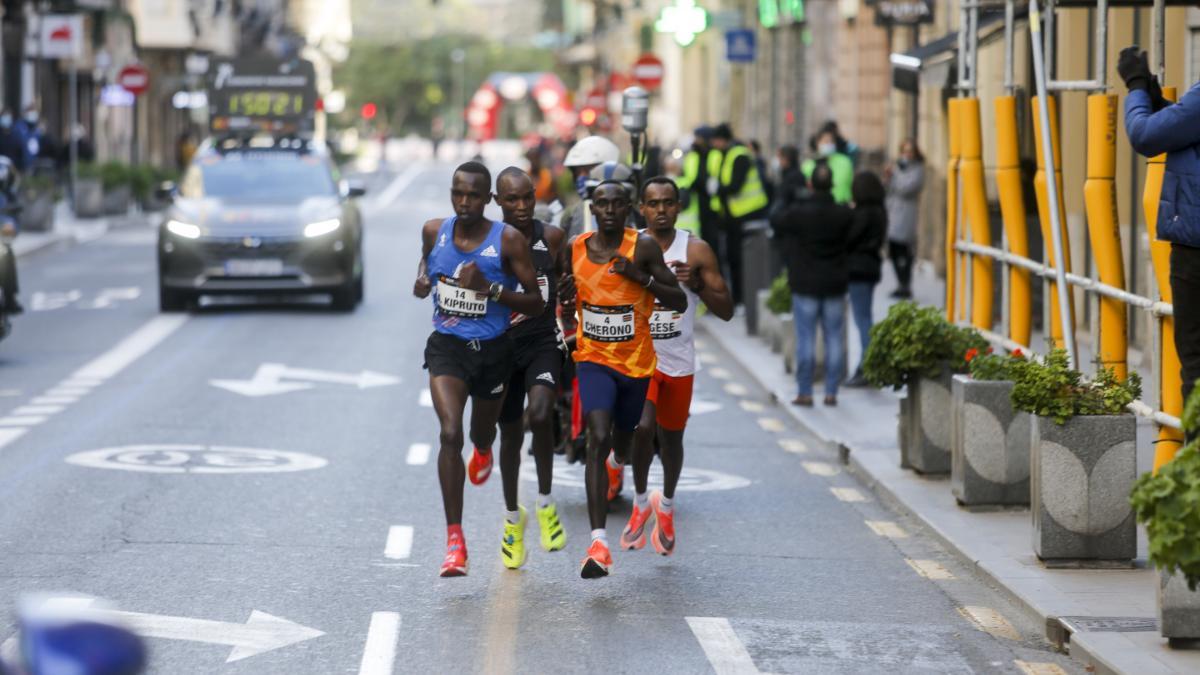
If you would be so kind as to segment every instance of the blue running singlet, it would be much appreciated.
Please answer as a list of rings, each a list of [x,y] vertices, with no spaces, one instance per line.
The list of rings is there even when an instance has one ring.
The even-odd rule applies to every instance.
[[[443,221],[433,248],[426,261],[427,273],[433,284],[434,313],[433,326],[436,331],[466,340],[491,340],[504,334],[510,326],[511,310],[488,299],[487,294],[458,287],[458,279],[461,266],[473,261],[489,283],[501,283],[507,290],[517,287],[515,278],[503,270],[501,250],[503,232],[506,225],[502,222],[493,222],[488,235],[479,247],[469,252],[461,252],[454,243],[454,227],[457,217],[451,217]]]

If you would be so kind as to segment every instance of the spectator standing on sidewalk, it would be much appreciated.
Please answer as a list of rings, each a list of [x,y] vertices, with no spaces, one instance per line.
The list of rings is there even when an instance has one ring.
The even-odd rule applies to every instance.
[[[705,125],[694,129],[692,148],[685,157],[682,179],[687,185],[687,193],[688,207],[682,215],[686,221],[692,217],[687,213],[692,210],[694,201],[695,213],[699,223],[699,234],[718,255],[721,261],[720,213],[713,208],[718,185],[722,153],[713,147],[713,128]],[[695,161],[694,168],[688,163]]]
[[[0,113],[0,155],[9,159],[14,167],[19,169],[23,166],[25,147],[23,140],[15,127],[15,119],[10,109],[2,109]]]
[[[1166,153],[1166,164],[1157,218],[1157,238],[1171,244],[1170,265],[1170,284],[1173,297],[1176,347],[1181,361],[1183,397],[1186,401],[1200,375],[1200,228],[1200,203],[1196,200],[1200,192],[1200,83],[1194,84],[1174,105],[1163,98],[1157,79],[1151,75],[1146,54],[1135,45],[1120,51],[1117,69],[1130,91],[1125,103],[1125,128],[1131,145],[1141,156],[1152,157]]]
[[[778,178],[771,207],[772,212],[779,210],[802,198],[808,190],[806,180],[800,169],[799,152],[797,147],[793,145],[784,145],[777,152],[777,159],[778,165],[777,174]]]
[[[898,288],[891,294],[891,298],[912,298],[911,283],[915,252],[920,196],[924,186],[925,176],[924,158],[913,138],[902,142],[897,160],[885,170],[885,179],[887,186],[888,256],[892,263],[898,282]]]
[[[848,204],[851,200],[851,187],[854,176],[854,165],[850,156],[838,149],[838,137],[835,124],[832,129],[826,128],[810,141],[810,149],[817,155],[805,161],[802,167],[802,171],[807,180],[811,180],[813,169],[820,161],[825,162],[831,170],[833,179],[832,195],[838,204]]]
[[[735,305],[743,303],[743,284],[742,243],[745,230],[761,222],[765,228],[769,203],[763,180],[752,153],[747,146],[734,140],[733,132],[728,124],[720,124],[713,133],[713,146],[722,153],[718,178],[717,202],[712,205],[722,214],[724,261],[728,263],[729,273],[727,277],[731,280]],[[712,187],[713,177],[710,173],[708,184]]]
[[[884,206],[885,189],[879,177],[873,172],[865,171],[857,174],[852,185],[854,217],[849,236],[847,265],[849,278],[848,288],[851,310],[861,343],[861,354],[865,356],[870,338],[870,330],[873,323],[872,308],[875,286],[880,282],[882,262],[881,254],[887,229],[887,212]],[[860,387],[869,385],[861,373],[861,360],[852,378],[845,384],[849,387]]]
[[[756,140],[751,140],[748,144],[753,154],[755,165],[763,182],[764,190],[767,195],[769,204],[774,201],[774,185],[770,179],[767,163],[762,151],[761,144]]]
[[[815,339],[818,322],[823,333],[825,350],[825,406],[836,406],[838,387],[845,370],[845,297],[848,289],[847,246],[855,215],[850,208],[836,202],[832,194],[834,174],[828,165],[820,162],[813,167],[810,182],[811,196],[772,213],[771,224],[776,233],[786,237],[786,261],[789,285],[793,298],[793,318],[796,334],[796,373],[798,393],[792,404],[807,407],[813,406],[813,380],[815,365]]]

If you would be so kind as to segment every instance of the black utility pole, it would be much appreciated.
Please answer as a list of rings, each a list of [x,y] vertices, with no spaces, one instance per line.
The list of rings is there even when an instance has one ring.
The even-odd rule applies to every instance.
[[[21,107],[22,66],[24,58],[27,23],[24,0],[3,0],[0,6],[3,10],[3,17],[0,23],[0,39],[3,45],[2,55],[3,61],[1,74],[3,78],[3,105],[16,113]]]

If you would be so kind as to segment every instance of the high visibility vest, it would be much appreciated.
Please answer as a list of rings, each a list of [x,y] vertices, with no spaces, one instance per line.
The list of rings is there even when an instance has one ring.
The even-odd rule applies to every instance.
[[[685,156],[682,169],[682,175],[675,181],[681,192],[686,194],[687,205],[680,212],[676,222],[676,227],[698,235],[700,228],[700,186],[694,185],[699,176],[701,157],[699,152],[691,149]]]
[[[721,150],[714,148],[709,151],[707,158],[707,171],[708,181],[711,186],[714,179],[719,179],[722,169],[722,165],[724,154]],[[710,207],[713,212],[719,215],[724,214],[724,206],[716,191],[712,191],[710,195]]]
[[[728,187],[732,182],[734,165],[736,160],[741,157],[749,158],[750,167],[743,184],[738,193],[733,195],[727,195],[726,202],[729,211],[728,215],[735,219],[741,218],[766,208],[769,204],[769,199],[751,153],[745,146],[739,145],[732,147],[725,156],[720,177],[721,186]]]
[[[824,158],[832,173],[832,195],[837,204],[848,204],[852,198],[852,184],[854,176],[853,161],[846,155],[838,151]],[[802,162],[801,171],[806,180],[810,179],[817,160],[809,159]]]

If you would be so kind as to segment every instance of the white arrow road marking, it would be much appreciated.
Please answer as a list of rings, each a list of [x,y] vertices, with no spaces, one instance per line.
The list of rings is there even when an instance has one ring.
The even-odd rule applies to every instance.
[[[358,675],[391,675],[393,671],[401,619],[399,614],[394,612],[373,612],[369,627],[367,639]]]
[[[401,380],[397,377],[365,370],[357,374],[350,374],[310,369],[290,368],[284,364],[272,363],[263,363],[257,370],[253,378],[249,380],[215,379],[210,380],[210,384],[245,396],[257,397],[281,394],[313,388],[315,382],[355,386],[360,389],[364,389],[398,384]],[[306,380],[306,382],[285,382],[284,379],[297,380]]]
[[[385,557],[392,559],[406,559],[410,556],[413,540],[413,526],[407,526],[399,525],[390,527],[385,550]]]
[[[710,664],[718,675],[755,675],[759,672],[748,652],[738,637],[727,619],[716,617],[686,617],[688,624],[703,650]]]
[[[136,633],[146,638],[160,638],[233,646],[226,663],[240,660],[325,635],[322,632],[255,609],[244,624],[180,617],[110,610],[95,610],[98,614],[120,621]]]
[[[424,465],[428,462],[432,449],[430,444],[424,443],[413,443],[409,448],[406,460],[407,465]]]

